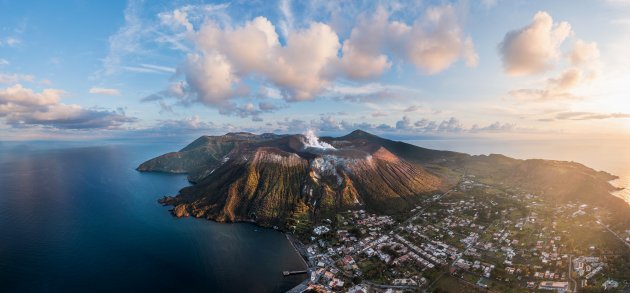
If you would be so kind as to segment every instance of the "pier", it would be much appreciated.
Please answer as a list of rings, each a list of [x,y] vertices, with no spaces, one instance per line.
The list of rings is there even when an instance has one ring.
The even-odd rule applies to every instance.
[[[283,271],[283,275],[286,276],[294,275],[299,274],[304,274],[308,273],[308,270],[299,270],[297,271]]]

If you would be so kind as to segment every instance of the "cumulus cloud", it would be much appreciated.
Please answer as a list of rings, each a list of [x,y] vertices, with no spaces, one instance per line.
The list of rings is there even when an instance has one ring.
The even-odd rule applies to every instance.
[[[380,7],[371,17],[361,17],[351,33],[350,38],[343,42],[341,65],[347,76],[352,79],[363,79],[377,77],[390,68],[392,64],[386,52],[392,52],[393,56],[411,64],[429,74],[434,74],[442,71],[449,67],[455,62],[463,58],[468,66],[476,66],[478,59],[471,37],[464,37],[460,24],[451,5],[428,8],[423,17],[414,20],[413,24],[409,25],[399,21],[390,21],[388,13]]]
[[[89,89],[89,93],[94,94],[103,95],[114,96],[118,96],[120,95],[120,91],[118,89],[110,88],[93,87]]]
[[[409,117],[408,116],[404,116],[402,119],[402,120],[397,121],[395,126],[397,130],[398,129],[410,129],[413,127],[413,123]]]
[[[343,56],[341,60],[341,65],[346,75],[352,79],[364,79],[377,77],[390,68],[391,64],[387,56],[384,52],[388,47],[387,40],[389,37],[389,30],[391,25],[388,19],[389,15],[384,8],[379,8],[373,16],[369,17],[364,16],[360,17],[356,25],[352,31],[349,39],[344,41],[342,50]]]
[[[332,84],[341,79],[361,80],[378,77],[391,67],[393,61],[408,62],[427,73],[434,74],[446,69],[458,60],[465,60],[468,65],[476,65],[477,57],[471,39],[464,36],[453,7],[449,5],[428,8],[423,16],[413,20],[411,24],[391,19],[385,9],[378,9],[373,16],[364,16],[357,22],[348,39],[342,42],[330,25],[318,22],[309,22],[305,25],[295,27],[290,1],[282,1],[280,5],[281,18],[278,28],[265,17],[260,16],[237,26],[230,21],[208,17],[197,25],[192,20],[191,10],[184,7],[158,15],[162,24],[183,32],[193,48],[176,71],[186,82],[185,96],[177,98],[188,103],[198,102],[217,109],[225,114],[253,112],[248,105],[237,106],[235,100],[265,97],[268,89],[275,89],[273,98],[281,97],[288,101],[303,101],[331,95]],[[355,101],[396,96],[385,88],[383,91],[364,94],[351,94],[338,96]],[[248,85],[252,79],[261,84],[253,91]],[[282,43],[277,31],[283,33]],[[160,92],[159,96],[166,98],[165,92]]]
[[[478,61],[478,57],[474,50],[474,46],[471,38],[463,36],[453,8],[452,6],[445,6],[429,8],[426,13],[425,18],[421,20],[417,20],[411,27],[394,23],[395,29],[393,34],[397,36],[402,43],[395,48],[402,48],[406,57],[412,64],[430,74],[434,74],[443,71],[460,58],[464,59],[467,65],[472,66],[476,66]]]
[[[548,78],[536,88],[528,88],[512,90],[507,93],[511,96],[523,100],[537,100],[572,99],[579,98],[571,92],[577,88],[592,81],[597,78],[601,69],[600,54],[596,42],[589,43],[577,38],[567,53],[560,53],[560,46],[569,35],[573,35],[570,24],[565,22],[554,24],[550,15],[545,12],[537,12],[531,24],[519,30],[508,32],[500,46],[500,52],[502,56],[506,73],[512,75],[528,75],[542,72],[555,67],[560,64],[561,56],[565,56],[567,61],[565,68],[561,70],[558,76]]]
[[[584,80],[583,74],[581,70],[574,68],[569,68],[557,77],[547,79],[545,83],[545,87],[541,89],[521,89],[509,91],[509,95],[521,100],[552,100],[572,98],[573,99],[579,98],[569,92],[582,83]]]
[[[136,118],[126,116],[123,110],[111,111],[99,109],[87,109],[77,105],[69,105],[60,103],[61,96],[65,92],[59,90],[51,89],[45,89],[40,92],[36,92],[19,84],[4,89],[0,89],[0,118],[4,118],[5,122],[14,127],[19,127],[40,126],[61,129],[109,129],[116,128],[124,124],[137,121]]]
[[[571,63],[575,66],[583,65],[592,62],[597,61],[600,56],[600,53],[598,48],[597,43],[593,42],[588,43],[578,38],[575,43],[572,50],[569,54],[569,59]]]
[[[43,107],[58,104],[61,95],[64,91],[53,89],[46,89],[39,93],[37,93],[30,89],[23,87],[20,83],[4,89],[0,89],[0,105],[2,105],[3,112],[8,113],[9,108],[13,109],[16,111],[25,111],[31,109],[31,107]]]
[[[510,75],[527,75],[540,73],[553,68],[554,62],[560,55],[559,48],[564,41],[571,33],[571,26],[568,22],[554,23],[552,18],[547,12],[539,11],[533,18],[532,23],[520,29],[508,32],[499,46],[499,51],[501,55],[505,72]]]

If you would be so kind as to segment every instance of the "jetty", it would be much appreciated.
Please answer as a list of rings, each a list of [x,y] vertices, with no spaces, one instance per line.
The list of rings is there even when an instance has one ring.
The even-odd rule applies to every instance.
[[[305,274],[308,273],[308,270],[299,270],[295,271],[283,271],[283,275],[286,276],[301,274]]]

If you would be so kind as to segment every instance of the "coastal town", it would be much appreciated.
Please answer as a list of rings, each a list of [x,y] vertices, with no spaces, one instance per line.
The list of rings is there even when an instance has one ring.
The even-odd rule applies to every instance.
[[[423,202],[402,215],[376,215],[363,210],[350,210],[340,213],[333,219],[325,219],[316,226],[292,227],[300,251],[308,267],[306,280],[290,292],[520,292],[583,292],[618,291],[630,288],[630,228],[611,227],[609,215],[606,211],[578,202],[558,204],[549,202],[544,196],[478,183],[473,176],[464,176],[458,186],[450,191],[425,197]]]

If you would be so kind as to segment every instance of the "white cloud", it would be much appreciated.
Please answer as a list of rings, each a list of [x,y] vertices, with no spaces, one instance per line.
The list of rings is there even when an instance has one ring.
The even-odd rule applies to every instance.
[[[9,65],[10,63],[9,61],[3,58],[0,58],[0,66]]]
[[[225,19],[229,17],[223,12],[231,5],[228,3],[224,3],[220,4],[185,5],[169,12],[164,12],[157,14],[161,24],[165,25],[174,29],[177,29],[183,27],[186,31],[191,32],[194,30],[195,22],[201,21],[210,16],[214,16]]]
[[[228,3],[212,4],[186,5],[178,8],[171,11],[159,13],[158,18],[161,25],[167,29],[154,30],[157,35],[155,42],[169,45],[172,49],[192,54],[192,50],[186,42],[200,25],[204,20],[209,18],[221,20],[225,24],[230,23],[230,18],[225,11],[231,5]],[[183,27],[184,31],[180,32]]]
[[[534,17],[533,22],[524,28],[507,33],[500,47],[500,52],[503,58],[505,71],[510,75],[528,75],[542,72],[556,67],[560,64],[568,63],[556,77],[549,77],[536,88],[527,88],[508,91],[509,95],[521,100],[538,100],[536,101],[580,98],[572,93],[573,90],[596,79],[601,69],[600,53],[596,42],[589,43],[577,38],[569,51],[565,53],[560,53],[560,46],[569,36],[574,34],[569,23],[565,22],[554,24],[550,15],[545,12],[538,12]],[[561,63],[559,56],[566,56],[567,62]]]
[[[360,17],[356,25],[352,31],[349,39],[344,41],[342,50],[343,56],[341,60],[341,66],[349,78],[354,79],[361,79],[377,77],[390,68],[391,64],[386,54],[382,53],[388,46],[389,31],[390,25],[387,12],[383,8],[379,8],[371,18],[365,17]]]
[[[503,124],[498,121],[486,126],[479,126],[476,124],[469,130],[472,132],[511,132],[511,131],[516,129],[516,125],[512,123],[503,123]]]
[[[23,42],[19,39],[14,37],[7,37],[3,39],[1,37],[0,40],[0,46],[4,46],[13,47],[17,46]]]
[[[384,9],[379,10],[370,18],[364,18],[357,23],[349,38],[342,45],[337,34],[328,24],[313,22],[298,28],[292,26],[294,21],[290,1],[280,2],[281,22],[278,28],[262,15],[237,26],[210,17],[198,26],[191,21],[189,12],[180,8],[172,12],[160,14],[163,23],[185,32],[194,49],[188,55],[177,71],[186,81],[186,94],[178,99],[184,103],[199,102],[219,109],[221,113],[231,113],[242,106],[237,106],[233,100],[241,98],[265,98],[269,88],[275,89],[286,101],[298,101],[311,100],[323,95],[330,96],[329,87],[342,78],[361,79],[378,77],[391,67],[390,55],[397,60],[411,63],[426,72],[432,74],[442,71],[458,60],[463,59],[469,65],[476,65],[477,59],[471,39],[464,37],[453,8],[447,5],[428,9],[423,17],[416,19],[411,26],[398,21],[390,20]],[[252,92],[245,81],[252,79],[259,83],[257,92]],[[146,66],[138,68],[126,68],[132,70],[149,71]],[[277,30],[286,36],[281,43]],[[386,96],[392,97],[391,93],[380,93]],[[272,98],[279,96],[272,91]]]
[[[0,90],[0,118],[4,118],[5,122],[14,127],[25,127],[36,126],[51,127],[59,129],[105,129],[116,128],[126,123],[136,122],[136,118],[126,116],[122,110],[114,111],[110,111],[98,109],[87,109],[77,105],[69,105],[60,103],[60,99],[64,92],[60,90],[52,89],[45,89],[40,92],[36,92],[31,89],[25,88],[19,84],[14,85],[14,86]]]
[[[523,129],[517,128],[515,124],[497,122],[484,126],[480,126],[476,124],[471,127],[465,126],[459,119],[452,117],[442,120],[432,120],[425,118],[419,119],[414,122],[411,117],[405,116],[395,122],[393,126],[385,123],[377,124],[361,122],[363,123],[357,123],[343,120],[338,122],[333,116],[323,116],[318,119],[314,119],[310,121],[306,121],[298,119],[287,119],[277,122],[278,127],[277,131],[292,133],[298,133],[307,129],[316,129],[323,132],[332,133],[337,133],[359,129],[379,133],[393,133],[405,135],[442,134],[452,134],[473,133],[492,132],[497,133],[518,131]]]
[[[197,100],[207,105],[218,106],[223,106],[228,104],[228,100],[235,96],[240,92],[235,88],[234,84],[238,82],[239,78],[235,75],[231,65],[223,55],[210,52],[206,54],[190,54],[182,67],[182,71],[186,78],[187,84],[196,92]],[[246,94],[247,90],[241,93]]]
[[[133,72],[142,73],[167,73],[172,74],[176,72],[176,69],[171,67],[157,65],[147,64],[141,64],[138,66],[122,66],[122,69]]]
[[[291,0],[281,0],[279,5],[279,9],[283,18],[284,19],[280,20],[279,26],[280,30],[284,37],[287,37],[292,30],[293,30],[294,24],[294,17],[291,8]]]
[[[404,116],[402,119],[402,120],[397,121],[395,126],[397,130],[398,129],[410,129],[414,127],[413,123],[409,117],[408,116]]]
[[[93,94],[104,95],[114,96],[118,96],[120,95],[120,91],[118,89],[110,88],[93,87],[89,89],[89,93]]]
[[[4,89],[0,89],[0,104],[4,110],[11,108],[15,109],[16,111],[23,107],[33,107],[48,106],[57,104],[63,91],[52,89],[44,89],[41,93],[37,93],[30,89],[23,87],[20,83]]]
[[[554,24],[551,16],[547,12],[539,11],[533,18],[532,23],[525,27],[514,31],[508,32],[499,46],[499,50],[502,58],[505,72],[510,75],[527,75],[541,73],[554,67],[554,63],[560,55],[559,48],[564,41],[571,33],[571,26],[566,22],[562,22],[558,24]]]
[[[357,85],[350,85],[338,84],[328,87],[323,95],[332,98],[358,102],[377,102],[397,100],[412,97],[416,97],[421,91],[412,88],[408,88],[403,86],[384,84],[376,82]]]
[[[21,74],[6,74],[0,73],[0,84],[14,84],[22,82],[33,82],[35,78],[33,75]]]
[[[584,112],[564,112],[558,113],[555,117],[555,119],[562,120],[593,120],[614,119],[626,119],[630,118],[630,113],[606,113]]]
[[[351,33],[350,38],[344,41],[341,65],[348,77],[352,79],[361,79],[378,77],[391,67],[391,62],[386,54],[390,52],[397,58],[413,64],[418,68],[429,74],[436,74],[446,69],[462,58],[468,66],[477,66],[478,58],[471,38],[464,36],[453,7],[449,5],[437,7],[429,8],[421,18],[415,19],[411,26],[399,21],[390,21],[389,16],[385,9],[379,8],[372,17],[361,17]]]
[[[454,10],[452,6],[428,8],[425,18],[421,21],[417,21],[411,28],[400,25],[394,35],[398,34],[403,43],[397,48],[404,48],[408,60],[415,65],[431,75],[442,71],[450,66],[462,56],[465,60],[466,64],[470,66],[476,66],[478,59],[471,39],[462,37],[461,28],[458,23]]]
[[[113,35],[108,39],[109,47],[108,55],[104,58],[103,63],[104,68],[103,73],[107,74],[111,74],[117,71],[121,65],[125,56],[129,54],[136,54],[142,52],[141,41],[144,35],[148,34],[151,30],[145,27],[144,26],[139,14],[140,13],[142,1],[136,0],[129,0],[127,6],[124,11],[125,24]]]
[[[210,105],[220,105],[226,103],[229,99],[245,92],[234,89],[240,87],[238,83],[242,77],[253,75],[264,76],[267,81],[282,89],[282,93],[287,100],[310,100],[327,85],[329,81],[327,69],[331,61],[335,59],[339,44],[337,36],[328,25],[320,23],[312,23],[309,28],[292,32],[286,39],[286,45],[281,45],[273,25],[265,17],[258,17],[242,26],[233,28],[222,28],[212,21],[206,22],[194,37],[200,53],[189,55],[182,68],[191,89],[197,93],[200,101]]]
[[[577,66],[593,62],[599,59],[600,53],[598,48],[597,43],[594,42],[588,43],[578,38],[575,43],[572,50],[569,54],[569,59],[572,65]]]

